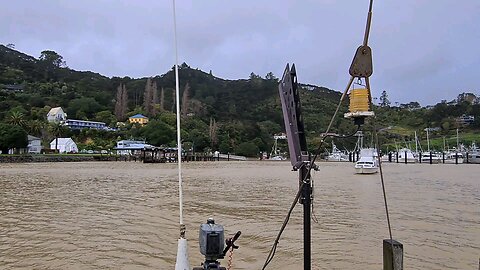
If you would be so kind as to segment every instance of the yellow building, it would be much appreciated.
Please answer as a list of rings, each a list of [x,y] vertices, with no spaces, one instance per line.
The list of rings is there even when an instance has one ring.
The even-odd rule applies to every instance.
[[[147,124],[148,122],[148,117],[145,116],[141,114],[136,114],[136,115],[129,117],[129,123],[138,123],[142,125]]]

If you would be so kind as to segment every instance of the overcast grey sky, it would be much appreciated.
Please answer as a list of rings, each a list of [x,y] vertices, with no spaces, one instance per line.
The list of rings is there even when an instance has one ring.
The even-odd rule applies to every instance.
[[[211,70],[215,76],[230,79],[247,78],[251,71],[262,76],[271,71],[279,78],[287,62],[294,62],[297,66],[299,81],[323,86],[342,91],[348,80],[348,69],[357,46],[362,42],[369,0],[247,0],[237,1],[215,0],[177,0],[177,21],[179,53],[179,62],[187,62],[190,66],[207,71]],[[0,44],[14,43],[16,49],[36,57],[45,49],[51,49],[62,55],[71,69],[90,70],[109,76],[145,77],[165,73],[174,64],[172,0],[84,0],[80,1],[58,0],[2,0],[0,12]],[[451,100],[460,92],[480,93],[478,78],[480,63],[480,0],[375,0],[370,40],[374,59],[374,74],[371,78],[373,96],[379,96],[382,90],[386,90],[392,102],[420,101],[422,105],[434,104],[443,99]]]

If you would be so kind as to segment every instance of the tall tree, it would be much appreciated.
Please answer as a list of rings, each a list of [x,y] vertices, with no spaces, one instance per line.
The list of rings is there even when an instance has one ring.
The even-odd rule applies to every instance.
[[[153,90],[152,79],[150,78],[148,78],[145,86],[144,97],[144,109],[147,115],[152,116],[154,115],[154,101],[153,103],[154,95]]]
[[[389,101],[387,92],[384,90],[381,95],[380,98],[380,106],[383,107],[389,107],[390,105],[390,101]]]
[[[54,51],[49,50],[45,50],[43,51],[42,51],[40,56],[39,59],[41,61],[56,68],[65,67],[66,67],[66,63],[61,55],[60,55]]]
[[[152,81],[152,93],[153,91],[152,97],[153,95],[152,100],[153,105],[152,108],[152,115],[154,116],[158,113],[157,109],[158,111],[157,107],[159,103],[159,96],[157,84],[154,78]]]
[[[217,128],[218,130],[216,120],[212,118],[210,118],[209,131],[209,136],[211,143],[211,147],[214,148],[218,143]]]
[[[164,111],[165,110],[164,103],[164,89],[162,86],[160,96],[160,111]]]
[[[184,118],[188,113],[189,105],[189,95],[190,87],[189,83],[187,83],[183,92],[182,99],[181,114]]]
[[[116,98],[115,109],[115,115],[118,121],[124,121],[126,117],[128,98],[127,91],[125,85],[121,83],[117,88]]]

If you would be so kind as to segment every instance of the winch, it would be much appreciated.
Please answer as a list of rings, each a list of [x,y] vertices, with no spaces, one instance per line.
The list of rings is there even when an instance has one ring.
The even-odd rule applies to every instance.
[[[226,268],[221,266],[220,265],[219,259],[223,259],[228,251],[232,249],[238,249],[234,242],[236,241],[241,234],[239,230],[234,237],[225,240],[224,232],[224,228],[221,224],[216,224],[213,218],[207,219],[207,223],[201,224],[199,232],[199,246],[201,254],[205,256],[205,261],[202,265],[202,267],[194,267],[193,270],[208,270],[213,269],[226,270]]]

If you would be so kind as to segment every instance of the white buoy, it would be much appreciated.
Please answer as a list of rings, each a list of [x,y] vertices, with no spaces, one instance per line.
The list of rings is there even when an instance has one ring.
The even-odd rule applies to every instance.
[[[175,270],[190,270],[189,262],[188,258],[187,241],[187,240],[183,238],[179,238],[181,239],[178,239],[178,246]]]

